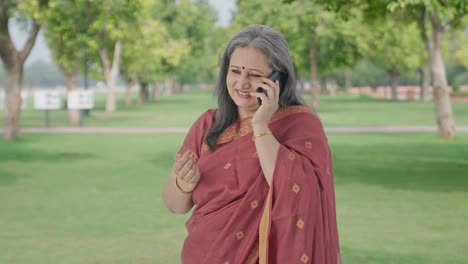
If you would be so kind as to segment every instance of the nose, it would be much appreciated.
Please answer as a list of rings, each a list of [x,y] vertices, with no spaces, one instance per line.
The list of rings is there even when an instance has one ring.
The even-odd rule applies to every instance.
[[[236,85],[237,86],[236,88],[240,90],[245,90],[249,88],[250,84],[250,80],[248,74],[244,72],[240,75]]]

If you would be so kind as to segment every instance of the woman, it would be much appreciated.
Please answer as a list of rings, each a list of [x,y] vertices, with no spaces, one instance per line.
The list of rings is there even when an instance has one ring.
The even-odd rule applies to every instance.
[[[229,42],[222,59],[216,90],[218,98],[218,109],[205,112],[193,125],[175,159],[175,163],[164,190],[164,201],[169,210],[175,213],[186,213],[196,204],[192,215],[186,224],[188,232],[182,251],[182,263],[317,263],[324,264],[340,262],[331,154],[320,120],[303,102],[295,90],[295,74],[287,43],[281,33],[263,25],[253,25],[243,29]],[[280,73],[281,79],[274,82],[267,78],[275,71]],[[256,92],[257,87],[263,88],[267,93]],[[261,98],[261,106],[257,100]]]

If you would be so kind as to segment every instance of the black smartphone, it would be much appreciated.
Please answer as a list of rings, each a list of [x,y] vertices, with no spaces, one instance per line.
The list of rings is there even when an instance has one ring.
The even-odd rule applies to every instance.
[[[276,71],[274,71],[270,77],[268,78],[274,82],[277,80],[279,80],[281,83],[280,77],[280,73]],[[267,91],[264,89],[260,87],[259,86],[256,90],[256,92],[261,93],[263,93],[268,96]],[[257,98],[257,100],[260,107],[262,104],[262,100],[259,98]]]

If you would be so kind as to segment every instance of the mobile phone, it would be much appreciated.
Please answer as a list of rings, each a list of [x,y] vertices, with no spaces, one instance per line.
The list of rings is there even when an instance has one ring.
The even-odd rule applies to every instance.
[[[277,80],[279,80],[281,83],[280,78],[280,73],[276,71],[274,71],[270,77],[268,78],[274,82]],[[259,86],[256,90],[256,92],[261,93],[263,93],[268,96],[267,91],[264,89],[260,87]],[[257,100],[260,107],[262,104],[262,100],[259,98],[257,98]]]

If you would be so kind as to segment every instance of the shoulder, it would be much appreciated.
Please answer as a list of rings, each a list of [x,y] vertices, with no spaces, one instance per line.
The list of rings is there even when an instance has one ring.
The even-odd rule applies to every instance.
[[[320,118],[311,108],[304,106],[288,106],[281,109],[274,115],[272,120],[273,126],[277,129],[278,133],[281,137],[284,140],[297,137],[307,137],[314,136],[325,137],[324,129]]]
[[[203,113],[198,119],[197,121],[200,121],[204,123],[212,123],[214,120],[216,116],[217,109],[209,109]]]
[[[208,110],[201,114],[195,122],[192,127],[192,129],[199,129],[206,130],[211,127],[215,119],[217,109],[208,109]]]
[[[296,106],[287,106],[278,110],[272,118],[272,122],[278,121],[284,123],[291,124],[304,123],[302,122],[311,123],[321,123],[320,117],[310,108],[306,106],[298,105]]]

